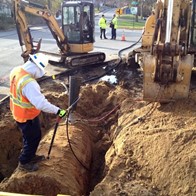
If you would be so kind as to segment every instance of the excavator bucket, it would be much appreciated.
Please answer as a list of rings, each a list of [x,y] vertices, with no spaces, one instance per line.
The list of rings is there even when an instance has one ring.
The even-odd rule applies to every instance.
[[[187,98],[189,93],[190,82],[193,63],[194,61],[194,55],[187,55],[182,57],[179,61],[177,72],[176,80],[172,83],[165,84],[161,84],[160,82],[155,81],[156,58],[157,57],[146,53],[143,57],[144,80],[144,86],[143,99],[147,101],[158,102],[166,102],[173,101],[177,99]]]

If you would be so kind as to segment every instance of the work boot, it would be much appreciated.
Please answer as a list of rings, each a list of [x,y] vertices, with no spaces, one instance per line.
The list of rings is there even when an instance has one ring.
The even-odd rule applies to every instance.
[[[38,170],[38,166],[34,163],[31,162],[24,164],[19,163],[18,165],[18,169],[22,170],[23,171],[31,172],[36,171]]]
[[[46,159],[44,155],[36,155],[32,158],[31,163],[37,163]]]

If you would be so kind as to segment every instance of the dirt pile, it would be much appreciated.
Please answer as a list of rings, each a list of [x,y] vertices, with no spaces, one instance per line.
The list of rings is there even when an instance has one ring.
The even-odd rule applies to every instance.
[[[0,190],[39,194],[52,195],[59,193],[75,195],[81,195],[87,193],[91,195],[155,195],[186,195],[191,196],[196,194],[195,182],[196,178],[196,155],[195,151],[196,145],[196,90],[192,91],[188,99],[162,105],[158,103],[148,103],[141,100],[141,79],[137,73],[137,78],[129,79],[134,77],[134,74],[124,70],[118,76],[119,84],[115,86],[106,82],[99,82],[95,84],[82,86],[80,94],[81,98],[77,106],[76,114],[78,122],[70,127],[70,131],[71,143],[74,147],[74,151],[78,153],[77,156],[83,163],[89,163],[90,171],[86,171],[78,161],[74,157],[70,150],[67,141],[65,126],[63,125],[59,127],[54,147],[52,150],[51,159],[40,164],[40,169],[33,174],[23,173],[16,170],[9,180],[5,181],[0,184]],[[51,83],[47,83],[41,86],[48,99],[53,103],[59,104],[60,107],[67,107],[67,96],[63,95],[64,88],[58,84]],[[17,131],[17,139],[9,139],[9,144],[17,142],[20,138],[16,127],[12,127],[14,123],[5,122],[10,126],[4,125],[5,119],[1,115],[1,127],[3,127],[3,136],[8,130],[7,139],[12,131]],[[39,153],[47,153],[52,132],[49,132],[43,139],[39,149]],[[5,163],[12,164],[6,159],[10,146],[5,139],[0,141],[6,150],[6,152],[1,148],[5,158]],[[43,115],[42,122],[50,122],[50,130],[54,130],[51,126],[55,124],[55,116]],[[37,182],[41,185],[30,189],[30,184],[26,183],[30,179]],[[45,185],[49,183],[55,192],[51,192]],[[21,140],[17,148],[19,152],[21,145]],[[65,176],[68,171],[71,171],[71,175]],[[19,189],[22,182],[23,190]],[[5,176],[5,170],[0,171]],[[76,183],[78,192],[74,188]],[[49,192],[43,192],[44,189]],[[15,187],[10,189],[7,187]]]
[[[186,100],[176,101],[178,102],[163,105],[157,104],[150,104],[135,102],[132,99],[128,98],[123,102],[119,113],[118,124],[111,129],[111,135],[113,142],[110,148],[106,154],[106,164],[104,172],[104,179],[95,188],[91,195],[191,195],[191,196],[196,194],[195,182],[196,178],[196,155],[195,151],[196,145],[196,107],[196,92],[192,92],[190,98]],[[154,110],[151,114],[148,112]]]

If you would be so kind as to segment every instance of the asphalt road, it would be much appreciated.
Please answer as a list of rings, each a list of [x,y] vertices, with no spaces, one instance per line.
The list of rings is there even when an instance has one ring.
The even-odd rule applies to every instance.
[[[21,56],[22,51],[20,47],[16,30],[13,30],[0,32],[0,94],[7,94],[7,90],[9,86],[8,82],[8,77],[10,72],[14,67],[23,64],[23,59]],[[95,36],[94,51],[100,51],[105,53],[108,59],[111,55],[117,55],[119,50],[127,47],[131,45],[137,41],[140,37],[143,32],[140,30],[133,30],[117,29],[117,40],[110,40],[111,32],[109,26],[106,31],[107,40],[100,40],[99,35],[100,31],[98,25],[98,21],[103,13],[101,13],[95,16]],[[41,51],[54,52],[58,53],[58,48],[55,41],[52,36],[47,26],[42,26],[40,27],[31,27],[31,31],[34,41],[38,41],[41,37],[42,39]],[[114,13],[112,9],[108,11],[104,12],[107,21],[110,22]],[[122,35],[124,33],[126,41],[121,41]],[[125,53],[130,52],[128,49]]]

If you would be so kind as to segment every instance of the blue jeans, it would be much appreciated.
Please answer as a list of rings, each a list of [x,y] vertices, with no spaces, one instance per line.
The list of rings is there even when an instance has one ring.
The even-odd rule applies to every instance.
[[[111,31],[112,36],[111,37],[112,39],[116,39],[116,29],[114,28],[112,28]]]
[[[105,32],[106,34],[106,29],[104,29],[100,28],[100,37],[102,40],[102,35],[104,39],[106,39],[106,35]]]
[[[23,123],[16,122],[21,130],[23,138],[23,148],[21,153],[19,157],[19,160],[21,164],[25,164],[31,161],[31,159],[35,156],[39,143],[41,139],[41,131],[39,119],[38,117],[37,117],[32,120],[28,120],[27,122]]]

